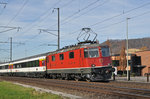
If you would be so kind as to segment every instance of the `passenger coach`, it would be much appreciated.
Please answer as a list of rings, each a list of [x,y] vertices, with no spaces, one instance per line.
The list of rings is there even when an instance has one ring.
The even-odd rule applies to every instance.
[[[38,57],[33,56],[35,57],[30,57],[18,60],[13,61],[9,63],[6,63],[0,64],[0,75],[4,75],[15,76],[21,76],[36,77],[41,77],[45,76],[46,70],[46,56],[36,56]]]

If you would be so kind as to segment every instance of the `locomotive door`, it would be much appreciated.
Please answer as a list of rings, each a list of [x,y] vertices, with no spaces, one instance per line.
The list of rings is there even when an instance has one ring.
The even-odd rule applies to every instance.
[[[46,58],[46,67],[47,69],[51,69],[51,67],[50,56],[49,56],[47,57]]]

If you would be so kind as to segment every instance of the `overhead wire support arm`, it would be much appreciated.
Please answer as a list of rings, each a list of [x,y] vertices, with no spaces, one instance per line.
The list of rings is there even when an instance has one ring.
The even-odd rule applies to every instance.
[[[21,28],[22,27],[14,27],[4,26],[0,26],[0,28],[9,28],[6,30],[0,31],[0,33],[2,33],[7,32],[12,30],[17,29],[17,33]]]
[[[55,34],[50,32],[48,32],[52,30],[40,29],[39,28],[40,32],[39,33],[45,32],[55,36],[59,36]],[[53,29],[53,31],[54,31],[54,30]]]
[[[3,4],[5,9],[7,4],[8,3],[1,2],[0,3],[2,6]]]

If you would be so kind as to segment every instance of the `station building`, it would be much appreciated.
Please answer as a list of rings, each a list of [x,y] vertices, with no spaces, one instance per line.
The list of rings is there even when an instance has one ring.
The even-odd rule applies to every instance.
[[[141,63],[144,67],[145,66],[142,70],[141,72],[142,76],[145,76],[146,73],[150,73],[150,50],[145,50],[147,51],[139,51],[134,53],[135,55],[136,53],[136,55],[141,57]]]
[[[142,51],[138,50],[138,51],[129,50],[128,60],[129,66],[129,68],[126,67],[128,66],[119,65],[121,64],[120,62],[121,58],[120,54],[118,54],[112,55],[112,65],[117,68],[117,74],[122,75],[122,74],[126,74],[127,69],[129,69],[131,74],[135,75],[136,76],[144,76],[148,73],[150,73],[150,50]],[[127,61],[127,56],[126,59],[123,60]]]

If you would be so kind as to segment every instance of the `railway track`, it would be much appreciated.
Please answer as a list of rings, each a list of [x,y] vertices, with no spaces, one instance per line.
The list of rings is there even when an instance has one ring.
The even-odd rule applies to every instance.
[[[118,86],[118,82],[115,83],[115,82],[104,83],[100,82],[93,82],[73,81],[60,80],[50,79],[44,79],[34,78],[10,77],[0,77],[0,79],[8,81],[10,81],[22,83],[33,85],[37,85],[45,88],[49,88],[50,87],[63,89],[68,90],[72,90],[83,93],[88,94],[92,94],[96,95],[95,97],[103,95],[107,95],[115,97],[123,97],[127,99],[131,98],[138,99],[150,99],[150,89],[140,88],[138,88],[140,86],[138,85],[134,87],[138,87],[136,88],[131,87],[129,87],[133,85],[129,83],[129,86],[127,87],[122,86],[124,85]],[[128,83],[124,83],[122,84],[126,84]]]

